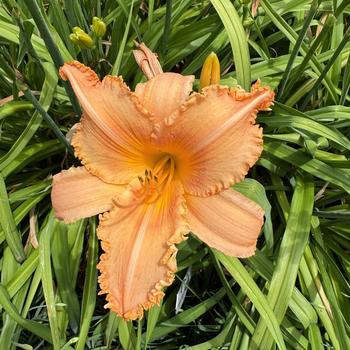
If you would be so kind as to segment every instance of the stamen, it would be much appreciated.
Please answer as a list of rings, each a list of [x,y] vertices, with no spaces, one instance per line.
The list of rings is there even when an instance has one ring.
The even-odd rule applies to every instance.
[[[130,198],[130,202],[124,203],[120,200],[117,199],[115,202],[117,206],[125,208],[141,203],[150,204],[156,201],[167,189],[171,184],[174,178],[176,168],[174,159],[170,155],[166,155],[160,159],[152,169],[146,169],[144,172],[144,176],[138,176],[138,180],[140,185],[140,188],[134,190],[132,198]]]

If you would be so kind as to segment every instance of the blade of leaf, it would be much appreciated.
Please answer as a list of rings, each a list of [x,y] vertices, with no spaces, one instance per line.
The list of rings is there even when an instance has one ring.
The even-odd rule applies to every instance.
[[[252,302],[258,311],[261,317],[264,321],[270,332],[273,338],[281,350],[286,349],[286,346],[284,342],[282,333],[280,329],[279,324],[266,298],[258,287],[253,279],[240,261],[236,258],[232,257],[228,257],[222,253],[218,251],[214,250],[214,253],[219,260],[225,267],[231,275],[237,282]]]
[[[231,44],[236,71],[238,84],[242,86],[246,91],[250,91],[251,80],[250,65],[250,58],[248,44],[243,26],[240,18],[233,4],[228,0],[210,0],[219,15],[224,25]]]

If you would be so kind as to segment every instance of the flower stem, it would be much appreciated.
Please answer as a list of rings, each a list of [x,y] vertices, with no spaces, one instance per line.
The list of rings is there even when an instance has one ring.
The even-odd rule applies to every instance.
[[[62,133],[59,128],[51,117],[43,108],[39,102],[32,93],[29,89],[28,89],[24,91],[24,93],[25,97],[32,103],[39,113],[40,113],[59,140],[66,148],[70,154],[74,155],[74,151],[72,147],[68,141]]]
[[[65,63],[50,33],[50,31],[42,15],[39,7],[36,0],[27,0],[27,6],[37,26],[39,31],[54,62],[54,63],[58,70]],[[64,82],[64,87],[71,102],[75,112],[79,117],[81,114],[81,109],[75,95],[69,82]]]
[[[172,4],[172,0],[167,0],[166,3],[166,8],[165,23],[162,41],[162,48],[161,48],[163,59],[164,61],[168,50],[168,42],[171,24]]]

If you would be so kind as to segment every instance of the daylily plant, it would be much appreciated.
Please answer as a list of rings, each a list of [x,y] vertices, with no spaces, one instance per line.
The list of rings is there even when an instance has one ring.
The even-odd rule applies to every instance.
[[[253,86],[251,92],[219,85],[212,85],[202,89],[200,93],[192,92],[193,76],[158,72],[145,83],[138,84],[134,93],[124,84],[121,77],[107,76],[101,81],[91,69],[78,62],[65,63],[60,72],[62,78],[69,80],[85,113],[71,141],[76,154],[84,166],[67,169],[53,177],[52,202],[57,217],[68,223],[101,213],[97,232],[104,251],[99,264],[101,293],[107,293],[107,307],[125,319],[130,320],[142,317],[144,310],[159,302],[164,295],[163,288],[173,283],[176,268],[176,245],[182,241],[190,231],[210,246],[232,256],[247,257],[255,253],[257,239],[263,223],[263,211],[255,202],[229,187],[243,180],[249,169],[258,159],[262,150],[262,129],[254,123],[258,110],[266,110],[272,104],[274,93],[267,87],[260,87],[258,83]]]

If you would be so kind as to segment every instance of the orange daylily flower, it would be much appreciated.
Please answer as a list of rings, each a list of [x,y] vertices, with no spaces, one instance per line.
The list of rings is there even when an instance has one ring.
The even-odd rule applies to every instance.
[[[250,257],[255,251],[257,238],[263,223],[263,210],[255,203],[230,187],[244,178],[250,168],[258,159],[262,150],[262,130],[255,123],[256,113],[260,110],[266,110],[272,104],[274,93],[267,87],[260,87],[258,82],[252,88],[252,93],[241,89],[215,85],[204,88],[200,93],[191,93],[194,77],[171,73],[159,73],[145,83],[138,84],[135,92],[131,92],[120,77],[108,76],[101,81],[91,69],[78,62],[65,63],[60,72],[62,77],[69,80],[83,108],[84,115],[72,141],[76,154],[84,166],[71,168],[53,176],[52,202],[57,218],[69,222],[101,213],[97,232],[104,251],[99,264],[101,293],[107,293],[107,307],[125,319],[129,320],[142,317],[143,311],[161,300],[164,294],[162,289],[173,282],[176,269],[176,244],[185,239],[190,230],[207,244],[229,255],[240,257]]]

